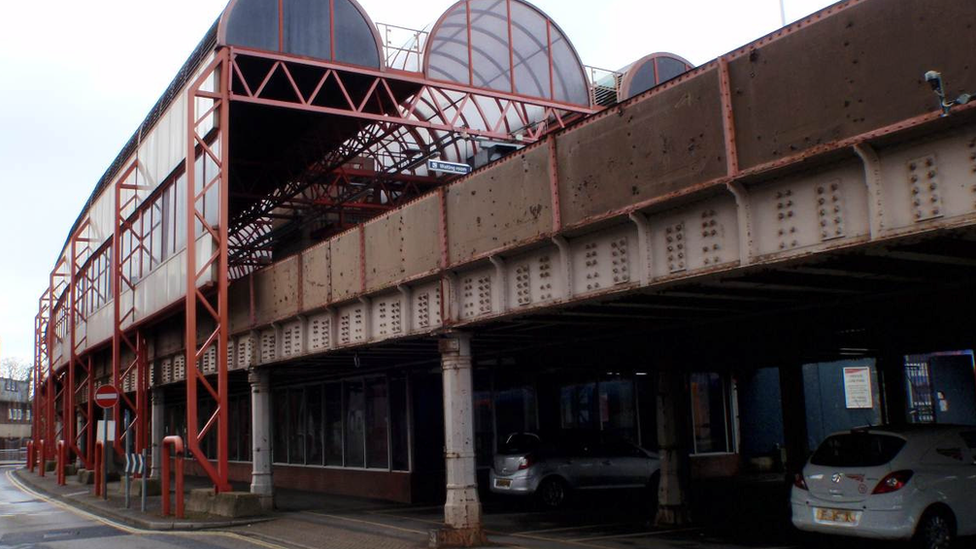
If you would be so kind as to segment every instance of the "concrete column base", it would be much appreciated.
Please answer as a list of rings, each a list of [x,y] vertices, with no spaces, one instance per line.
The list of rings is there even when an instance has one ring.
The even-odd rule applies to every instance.
[[[445,527],[451,529],[467,530],[472,528],[477,529],[481,523],[481,506],[475,485],[464,487],[448,487],[446,503],[444,509]]]
[[[655,519],[655,525],[673,527],[688,525],[692,523],[689,511],[686,505],[659,505]]]
[[[259,504],[259,497],[254,494],[243,492],[228,492],[216,493],[211,489],[192,489],[186,505],[186,511],[194,513],[205,513],[230,518],[243,518],[264,515],[264,510]]]
[[[454,529],[454,528],[445,527],[440,529],[433,529],[429,531],[429,548],[433,549],[455,547],[473,547],[484,546],[488,544],[487,536],[484,530],[479,527]]]
[[[157,496],[161,495],[161,481],[158,479],[148,478],[146,484],[147,492],[147,496]],[[142,479],[131,478],[130,493],[131,497],[141,497],[142,491]],[[124,494],[124,482],[119,483],[119,494]]]

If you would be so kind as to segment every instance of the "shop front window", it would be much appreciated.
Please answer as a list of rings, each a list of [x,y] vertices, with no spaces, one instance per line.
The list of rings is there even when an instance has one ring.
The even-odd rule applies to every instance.
[[[585,383],[566,386],[562,387],[560,392],[561,428],[565,430],[593,430],[599,427],[596,420],[597,416],[595,408],[596,402],[596,383]]]
[[[362,380],[344,382],[345,420],[345,427],[344,466],[349,467],[363,468],[365,464],[364,458],[365,406],[365,401]]]
[[[390,437],[391,445],[392,469],[400,471],[410,470],[409,445],[409,434],[408,389],[406,376],[391,376],[389,380],[390,388],[390,424],[391,432]]]
[[[406,376],[376,376],[278,390],[274,391],[274,462],[285,464],[397,470],[409,470],[409,422]]]
[[[724,377],[715,373],[692,373],[689,378],[694,450],[695,454],[722,453],[730,453],[735,452],[731,402],[729,387]]]
[[[322,385],[314,385],[306,388],[305,396],[306,400],[305,410],[306,412],[306,428],[305,439],[306,463],[310,465],[323,465],[322,418]]]
[[[638,442],[636,419],[636,411],[634,391],[634,385],[631,380],[623,379],[615,379],[610,381],[600,381],[599,386],[599,405],[601,430],[615,438],[627,440],[634,442]]]
[[[341,383],[330,383],[325,385],[325,414],[324,425],[325,431],[324,435],[325,443],[325,464],[331,466],[343,466],[343,424]]]
[[[385,469],[389,467],[388,422],[389,403],[387,382],[385,377],[366,379],[366,412],[365,435],[367,455],[367,467],[372,468],[381,468]]]

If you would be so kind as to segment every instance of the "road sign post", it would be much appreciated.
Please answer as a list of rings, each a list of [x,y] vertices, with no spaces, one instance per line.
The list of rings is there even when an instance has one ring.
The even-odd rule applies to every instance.
[[[105,410],[105,417],[104,426],[102,434],[104,455],[102,460],[101,483],[102,493],[103,499],[108,499],[107,488],[107,472],[109,455],[108,450],[108,438],[109,422],[107,417],[109,409],[113,408],[118,404],[119,398],[119,392],[113,385],[102,385],[95,390],[95,403]],[[117,421],[118,418],[113,418]]]
[[[130,473],[131,469],[129,465],[131,460],[131,440],[130,417],[130,411],[127,409],[124,414],[125,438],[126,469],[124,479],[124,505],[127,510],[131,507],[130,496],[131,481],[130,480]]]
[[[142,457],[141,470],[140,472],[142,484],[141,499],[141,511],[146,513],[147,493],[148,488],[147,483],[147,468],[146,464],[147,452],[146,448],[143,448],[141,456]]]

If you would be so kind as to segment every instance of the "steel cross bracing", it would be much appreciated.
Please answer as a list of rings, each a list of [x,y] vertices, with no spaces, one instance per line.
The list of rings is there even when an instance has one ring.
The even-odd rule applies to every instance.
[[[234,77],[231,82],[231,99],[235,101],[288,108],[447,132],[461,132],[489,139],[533,143],[553,127],[564,128],[567,116],[575,113],[586,114],[594,112],[587,107],[444,82],[435,82],[403,72],[388,72],[296,58],[278,54],[233,48],[230,53]],[[271,93],[268,85],[272,80],[285,78],[291,94]],[[309,85],[299,85],[293,72],[298,69],[317,73],[317,79],[303,79]],[[351,80],[364,80],[370,82],[366,92],[356,92]],[[464,125],[464,113],[477,113],[476,124]],[[430,105],[435,112],[426,117],[417,115],[423,105]],[[267,63],[241,65],[240,59],[263,60]],[[538,123],[533,125],[531,111],[543,111]]]
[[[68,319],[65,302],[70,290],[70,275],[62,271],[68,268],[68,260],[62,256],[58,261],[49,278],[49,288],[47,293],[50,315],[49,328],[47,333],[48,365],[47,392],[47,426],[44,451],[46,455],[53,458],[55,451],[55,441],[63,437],[63,424],[60,431],[57,424],[57,408],[59,399],[63,396],[63,384],[59,389],[59,380],[64,377],[63,373],[58,375],[54,367],[54,343],[59,333],[63,332],[62,337],[67,337]]]
[[[136,284],[132,277],[134,262],[153,252],[147,248],[143,212],[151,206],[138,204],[153,190],[151,186],[141,185],[139,181],[139,163],[136,159],[118,179],[115,188],[115,211],[113,229],[111,266],[112,272],[113,317],[112,360],[112,382],[121,395],[114,409],[116,429],[114,447],[118,454],[124,454],[124,440],[131,431],[135,434],[133,449],[138,454],[148,447],[148,361],[146,340],[140,330],[126,328],[135,322]],[[129,380],[135,378],[134,386],[135,400],[125,390],[125,380]],[[129,424],[123,427],[121,419],[126,408],[131,411]],[[123,305],[123,291],[129,292],[127,305]],[[127,364],[123,362],[123,356],[132,357]],[[139,219],[139,230],[135,227]],[[141,265],[137,272],[142,273]]]
[[[44,385],[51,379],[48,341],[50,322],[50,301],[48,297],[49,289],[44,292],[38,302],[39,312],[35,319],[35,354],[33,382],[33,441],[48,439],[47,430],[50,424],[48,416],[49,405],[47,397],[48,392]]]
[[[229,107],[230,51],[225,49],[219,52],[188,90],[186,175],[187,181],[187,229],[185,326],[187,410],[187,448],[213,483],[217,492],[230,491],[228,460],[228,358],[229,308],[228,297],[229,275],[228,262],[229,172]],[[201,447],[201,441],[216,427],[216,465],[212,464]],[[208,220],[205,211],[205,200],[212,189],[216,191],[218,202],[216,226]],[[198,421],[199,396],[215,401],[214,411],[201,427]],[[204,357],[210,352],[218,373],[215,387],[200,370]],[[198,158],[216,165],[216,174],[198,182],[195,164]],[[198,258],[198,235],[213,243],[213,252]],[[213,290],[205,294],[200,284],[207,284]],[[205,329],[202,346],[197,328]],[[198,312],[202,312],[204,322],[198,322]]]
[[[69,459],[72,453],[76,454],[81,460],[85,468],[91,468],[93,461],[94,432],[93,428],[94,402],[94,388],[92,376],[92,361],[90,356],[84,361],[81,354],[87,346],[87,329],[83,337],[78,338],[79,324],[88,322],[86,312],[80,303],[79,295],[82,279],[91,283],[90,270],[81,268],[92,255],[94,242],[90,237],[91,222],[87,218],[78,228],[70,239],[68,269],[69,289],[68,333],[69,349],[68,364],[66,370],[66,385],[63,389],[64,396],[63,411],[63,431]],[[87,389],[87,401],[82,406],[75,403],[79,392]],[[76,373],[79,369],[84,372],[83,382],[76,383]],[[82,420],[81,427],[76,434],[77,419],[80,415]],[[84,438],[84,452],[81,442]]]
[[[269,241],[277,235],[270,228],[276,219],[295,220],[300,216],[286,216],[277,210],[318,207],[317,220],[331,211],[340,214],[339,230],[346,226],[341,218],[345,210],[383,211],[417,195],[396,192],[387,182],[399,182],[398,175],[419,165],[433,154],[454,147],[454,157],[464,160],[459,141],[470,140],[472,151],[477,149],[475,138],[525,144],[535,142],[551,129],[564,127],[570,118],[594,112],[586,107],[443,82],[433,82],[403,71],[378,71],[243,49],[231,49],[230,99],[234,101],[339,116],[359,121],[359,133],[338,147],[314,149],[293,159],[294,172],[276,181],[275,190],[261,197],[235,194],[255,200],[231,221],[232,265],[237,278],[270,259]],[[374,160],[376,174],[357,186],[340,172],[343,165],[358,158]],[[369,187],[378,188],[386,200],[352,202],[368,193]],[[339,192],[337,183],[345,183],[346,190]],[[304,220],[305,227],[315,220]]]

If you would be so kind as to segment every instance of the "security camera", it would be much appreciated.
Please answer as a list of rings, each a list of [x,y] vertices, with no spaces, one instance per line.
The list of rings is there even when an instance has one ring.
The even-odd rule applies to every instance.
[[[941,92],[943,85],[942,77],[941,73],[937,71],[933,70],[926,72],[924,76],[926,81],[929,83],[933,90],[938,93]]]

